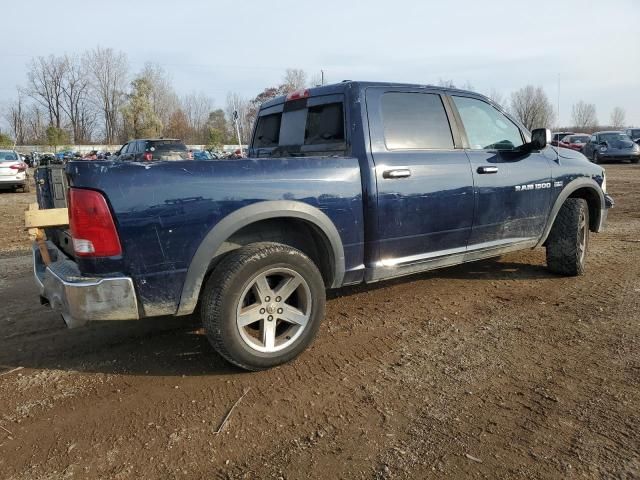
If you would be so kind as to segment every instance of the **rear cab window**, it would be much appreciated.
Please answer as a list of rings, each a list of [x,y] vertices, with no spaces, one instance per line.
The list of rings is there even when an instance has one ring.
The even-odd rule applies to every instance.
[[[268,107],[260,111],[256,124],[255,131],[251,146],[253,156],[259,157],[280,156],[346,156],[347,144],[345,130],[344,94],[334,94],[308,97],[285,102],[281,104]]]

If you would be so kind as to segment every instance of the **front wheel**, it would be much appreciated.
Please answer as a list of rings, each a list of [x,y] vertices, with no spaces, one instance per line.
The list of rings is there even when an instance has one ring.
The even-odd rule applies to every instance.
[[[301,251],[282,244],[266,242],[247,245],[228,254],[213,271],[204,288],[201,305],[201,316],[207,337],[218,353],[231,363],[248,370],[260,370],[270,368],[292,360],[309,346],[314,339],[324,315],[325,305],[325,287],[322,276],[314,263]]]
[[[569,198],[565,202],[558,213],[546,243],[546,255],[547,265],[550,271],[563,275],[570,276],[583,275],[585,268],[585,263],[589,237],[589,211],[587,203],[584,199],[576,198]]]

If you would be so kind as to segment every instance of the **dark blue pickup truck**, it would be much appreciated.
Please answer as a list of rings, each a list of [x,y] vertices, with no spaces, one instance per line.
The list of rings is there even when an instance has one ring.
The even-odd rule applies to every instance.
[[[212,161],[72,161],[67,164],[69,227],[48,230],[48,247],[52,262],[45,266],[40,251],[34,247],[34,268],[42,298],[60,311],[71,328],[92,321],[132,319],[154,316],[199,314],[212,345],[227,360],[245,369],[264,369],[289,361],[311,344],[324,315],[326,289],[391,278],[495,256],[517,250],[546,246],[548,269],[562,275],[580,275],[584,270],[589,233],[602,230],[611,200],[606,194],[605,171],[575,151],[550,147],[550,132],[544,128],[530,132],[485,96],[465,91],[418,85],[350,81],[291,93],[262,104],[255,125],[248,159]],[[50,207],[47,182],[41,182],[39,194],[40,208]]]

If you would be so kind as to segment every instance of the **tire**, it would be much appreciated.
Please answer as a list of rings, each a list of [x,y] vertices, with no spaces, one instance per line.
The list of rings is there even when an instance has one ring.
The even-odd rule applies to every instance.
[[[326,291],[322,276],[316,265],[301,251],[280,243],[262,242],[252,244],[233,251],[224,257],[216,267],[205,284],[201,299],[201,317],[207,337],[216,351],[229,362],[244,369],[254,371],[266,369],[285,363],[295,358],[311,344],[315,337],[325,312]]]
[[[576,198],[569,198],[565,202],[558,213],[546,243],[546,257],[548,269],[553,272],[561,275],[570,276],[582,275],[585,270],[585,264],[589,238],[589,211],[587,203],[584,199]]]

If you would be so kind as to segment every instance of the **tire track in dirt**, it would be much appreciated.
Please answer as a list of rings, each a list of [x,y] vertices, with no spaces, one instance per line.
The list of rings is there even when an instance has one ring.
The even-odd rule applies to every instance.
[[[0,363],[26,362],[24,376],[0,380],[0,413],[13,412],[27,401],[50,401],[57,391],[72,394],[33,408],[20,422],[9,425],[16,436],[12,441],[0,436],[0,476],[19,479],[73,475],[85,478],[255,478],[460,478],[470,476],[521,478],[633,477],[640,448],[633,432],[639,431],[638,364],[638,311],[637,283],[640,255],[629,241],[639,231],[622,204],[621,215],[613,212],[610,232],[593,238],[586,277],[566,279],[547,274],[542,250],[512,254],[501,259],[434,272],[365,289],[353,288],[332,294],[318,342],[294,363],[266,372],[245,374],[230,368],[211,352],[202,334],[193,328],[170,327],[158,334],[154,325],[97,329],[83,333],[44,330],[52,325],[29,313],[27,320],[32,332],[23,338],[14,324],[15,336],[0,343]],[[630,189],[625,201],[639,198],[626,170],[618,177],[608,172],[610,185]],[[251,390],[234,412],[224,433],[213,435],[229,408],[249,386]]]

